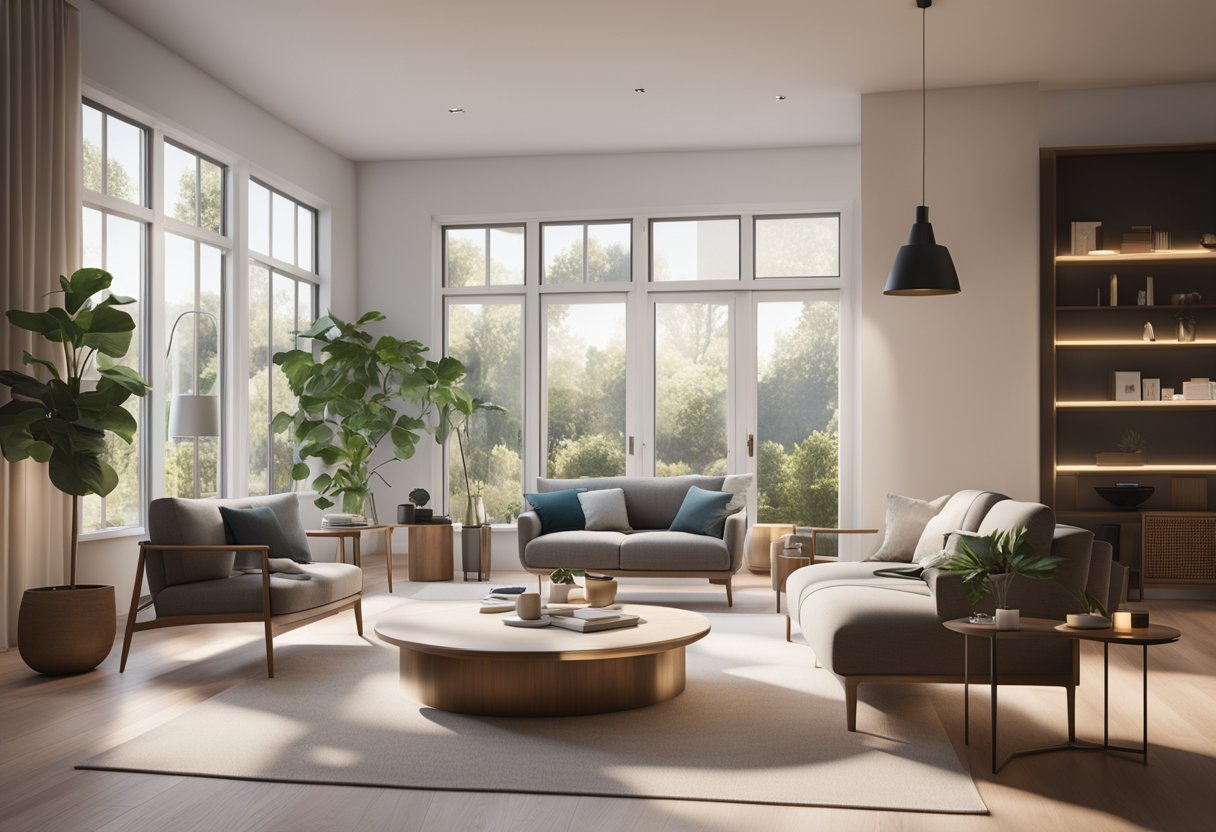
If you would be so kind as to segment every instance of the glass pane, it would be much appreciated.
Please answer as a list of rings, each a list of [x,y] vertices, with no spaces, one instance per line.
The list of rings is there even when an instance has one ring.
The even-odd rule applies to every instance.
[[[767,301],[757,304],[757,480],[759,500],[758,517],[760,522],[779,522],[807,526],[835,527],[838,519],[839,303],[834,301]]]
[[[587,278],[589,282],[629,282],[631,275],[631,224],[627,223],[589,225],[587,231]]]
[[[297,257],[296,262],[299,267],[309,271],[315,271],[314,260],[314,231],[316,220],[316,212],[299,205],[297,220]]]
[[[273,273],[272,322],[272,352],[286,351],[295,347],[295,319],[296,315],[295,280],[282,274]],[[293,462],[294,444],[289,434],[278,433],[273,435],[272,490],[276,493],[291,490],[293,482],[290,475]],[[273,366],[272,371],[272,414],[282,411],[294,411],[297,401],[291,392],[281,367]]]
[[[662,303],[655,304],[655,422],[656,426],[655,473],[659,476],[690,474],[722,475],[727,473],[727,443],[726,420],[729,326],[728,304],[709,302]]]
[[[316,317],[314,306],[314,300],[315,292],[314,287],[301,281],[297,290],[297,321],[296,328],[297,332],[304,331],[312,324]],[[295,346],[302,348],[301,344],[308,344],[307,340],[302,340],[297,337]]]
[[[172,340],[167,344],[165,406],[163,417],[167,423],[172,396],[176,394],[193,394],[195,390],[195,336],[198,316],[190,315],[179,319],[182,313],[195,308],[195,245],[192,240],[170,233],[165,233],[165,253],[164,322]],[[167,496],[194,497],[194,440],[167,436],[164,451],[165,473],[165,492]]]
[[[85,188],[99,193],[102,192],[102,147],[103,113],[87,104],[82,104],[82,183]]]
[[[522,482],[522,403],[523,397],[522,330],[523,304],[452,304],[448,307],[447,334],[447,353],[464,362],[469,372],[464,385],[472,395],[505,407],[505,413],[479,413],[473,419],[464,449],[470,488],[483,497],[490,522],[511,523],[520,512]],[[448,442],[448,510],[458,521],[463,514],[467,496],[458,441]]]
[[[140,521],[140,459],[139,432],[130,444],[110,432],[106,436],[106,459],[118,475],[118,485],[105,499],[105,525],[109,528],[138,525]],[[140,397],[131,397],[122,405],[142,428]]]
[[[248,339],[249,353],[248,396],[248,444],[249,454],[248,487],[250,495],[263,495],[268,493],[269,423],[273,415],[270,411],[270,402],[269,271],[252,260],[249,264],[248,302]]]
[[[739,280],[739,219],[656,221],[652,224],[653,281]]]
[[[199,308],[213,317],[198,316],[199,362],[199,392],[204,395],[222,396],[223,341],[220,326],[223,304],[223,250],[207,244],[199,243]],[[200,488],[202,496],[218,496],[220,492],[221,454],[219,437],[199,437],[199,449]]]
[[[137,325],[128,354],[117,362],[137,370],[139,366],[139,339],[140,301],[145,265],[144,223],[113,215],[107,215],[106,220],[106,268],[113,277],[111,293],[133,298],[138,302],[118,307],[135,318]]]
[[[818,216],[817,217],[755,218],[755,277],[760,278],[839,276],[839,216]]]
[[[80,501],[81,521],[81,528],[83,532],[97,531],[104,528],[103,514],[104,510],[104,498],[94,494],[82,497]]]
[[[626,323],[626,303],[614,303],[550,304],[546,306],[546,367],[545,390],[547,410],[547,476],[565,478],[625,475],[626,360],[625,355]]]
[[[491,228],[490,233],[490,285],[522,285],[524,281],[525,257],[525,230],[523,226],[510,228]]]
[[[112,196],[138,204],[144,204],[145,130],[112,116],[105,117],[108,192]]]
[[[486,252],[485,248],[486,234],[484,227],[475,229],[445,229],[445,264],[446,286],[453,287],[480,286],[486,284]]]
[[[584,225],[579,225],[546,225],[542,227],[542,246],[544,257],[544,269],[543,282],[549,284],[584,283],[584,269],[583,246]]]
[[[165,214],[192,225],[197,225],[196,206],[196,156],[168,142],[164,142],[164,176]]]
[[[200,159],[200,227],[222,234],[224,227],[224,210],[223,168],[205,159]]]
[[[269,242],[270,238],[270,191],[252,179],[249,183],[249,191],[248,195],[249,203],[249,245],[251,250],[266,255],[270,254]]]
[[[86,267],[104,268],[102,248],[102,212],[85,206],[82,211],[82,264]]]
[[[296,225],[295,210],[295,202],[277,193],[272,193],[272,256],[289,263],[295,263],[295,229]]]

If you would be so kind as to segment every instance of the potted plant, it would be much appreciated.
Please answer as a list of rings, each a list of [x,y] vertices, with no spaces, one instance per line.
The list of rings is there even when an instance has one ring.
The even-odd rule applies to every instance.
[[[435,437],[441,442],[454,433],[457,440],[466,495],[466,507],[461,519],[462,525],[479,526],[485,522],[485,511],[479,493],[475,495],[469,475],[465,446],[470,442],[470,425],[475,414],[482,412],[505,412],[503,407],[475,397],[457,386],[437,393],[435,397],[439,404],[439,426]]]
[[[576,586],[575,577],[581,577],[586,573],[582,570],[559,568],[550,572],[550,586],[549,599],[550,603],[568,603],[570,591]]]
[[[1068,626],[1077,629],[1101,629],[1110,627],[1112,622],[1105,607],[1099,600],[1082,589],[1073,587],[1065,586],[1066,590],[1076,597],[1083,609],[1083,613],[1071,613],[1066,615],[1066,622]]]
[[[272,431],[291,430],[299,446],[299,462],[292,467],[293,480],[307,479],[311,472],[305,460],[318,459],[327,469],[313,477],[312,486],[319,494],[314,504],[325,510],[340,500],[345,512],[367,514],[373,523],[378,522],[370,488],[373,476],[388,484],[378,470],[390,462],[412,458],[422,433],[430,428],[426,420],[435,402],[451,402],[466,368],[450,356],[435,361],[425,360],[426,347],[419,342],[386,335],[375,337],[363,327],[386,319],[382,312],[370,311],[351,324],[330,312],[299,335],[320,344],[319,357],[307,350],[295,349],[274,354],[274,363],[281,367],[299,404],[294,413],[280,412],[273,418]],[[373,465],[371,459],[386,437],[392,446],[388,458]]]
[[[960,539],[957,553],[940,567],[943,571],[959,574],[972,602],[977,603],[991,590],[994,594],[996,609],[995,621],[998,629],[1014,630],[1019,628],[1019,611],[1008,607],[1008,592],[1015,577],[1019,575],[1035,579],[1048,579],[1064,559],[1054,555],[1038,556],[1028,540],[1026,529],[1020,528],[1012,531],[995,531],[986,536]]]
[[[409,498],[414,506],[414,517],[417,522],[426,522],[432,519],[433,515],[433,510],[424,508],[430,500],[430,494],[424,489],[420,487],[412,490],[409,494]]]
[[[118,486],[118,475],[104,459],[107,433],[113,433],[129,444],[135,436],[137,421],[123,406],[132,395],[142,397],[151,387],[135,370],[113,363],[127,354],[136,324],[130,314],[116,307],[132,303],[134,299],[108,293],[113,277],[101,269],[84,268],[60,280],[63,304],[41,312],[10,310],[5,315],[12,325],[37,333],[62,350],[63,366],[23,352],[23,364],[42,367],[48,380],[12,370],[0,372],[0,384],[10,389],[12,398],[0,408],[0,448],[9,463],[29,459],[48,464],[49,479],[56,488],[71,497],[72,513],[68,585],[27,589],[23,595],[18,622],[20,656],[34,671],[55,675],[88,672],[109,654],[116,631],[114,587],[76,583],[79,528],[79,497],[95,494],[105,496]]]

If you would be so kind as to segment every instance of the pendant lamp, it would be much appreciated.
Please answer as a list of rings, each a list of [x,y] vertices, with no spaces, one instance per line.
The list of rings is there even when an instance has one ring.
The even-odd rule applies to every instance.
[[[901,247],[890,270],[884,291],[884,295],[903,296],[915,296],[956,294],[960,292],[958,277],[948,249],[937,244],[925,204],[926,86],[925,10],[932,5],[932,0],[916,0],[916,6],[922,10],[922,203],[916,208],[916,219],[910,234],[908,244]]]

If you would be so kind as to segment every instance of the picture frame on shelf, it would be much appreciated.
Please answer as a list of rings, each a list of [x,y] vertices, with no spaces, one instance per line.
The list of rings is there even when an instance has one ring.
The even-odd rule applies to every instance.
[[[1152,378],[1141,379],[1142,397],[1144,401],[1159,401],[1161,398],[1161,392],[1160,379]]]
[[[1141,380],[1140,371],[1113,371],[1112,376],[1112,398],[1116,401],[1142,401]]]

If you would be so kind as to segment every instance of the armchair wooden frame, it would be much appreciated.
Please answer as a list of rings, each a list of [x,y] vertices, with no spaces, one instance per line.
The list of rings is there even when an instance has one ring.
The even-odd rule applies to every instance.
[[[130,607],[126,622],[120,665],[120,673],[125,671],[133,634],[138,631],[199,624],[253,622],[262,622],[264,626],[268,677],[274,677],[273,637],[348,609],[353,610],[358,634],[363,636],[363,625],[361,604],[362,592],[315,608],[279,615],[271,615],[269,555],[269,547],[264,545],[160,545],[142,541],[140,547]],[[158,616],[150,621],[137,622],[137,614],[154,605],[154,597],[140,603],[145,570],[146,556],[149,551],[165,553],[202,553],[225,554],[232,552],[253,552],[259,554],[262,580],[262,607],[260,611],[198,615]],[[355,566],[362,567],[357,546],[354,554]],[[307,532],[308,536],[323,536]]]
[[[819,555],[817,551],[819,535],[877,534],[879,529],[809,527],[804,531],[781,535],[770,544],[770,571],[772,578],[772,587],[775,592],[776,612],[781,613],[781,595],[784,590],[787,578],[793,571],[804,566],[827,562],[836,562],[839,557]],[[804,557],[790,558],[781,554],[787,542],[792,537],[810,537],[811,549]],[[790,618],[787,611],[786,620],[786,641],[790,641]]]

